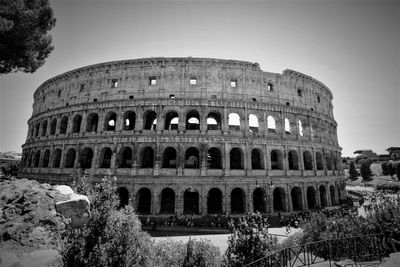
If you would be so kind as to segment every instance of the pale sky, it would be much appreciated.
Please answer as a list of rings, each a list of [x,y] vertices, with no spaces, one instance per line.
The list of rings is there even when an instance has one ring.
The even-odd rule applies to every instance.
[[[373,1],[361,0],[337,1],[333,0],[307,1],[300,0],[286,1],[220,1],[216,2],[198,1],[138,1],[52,0],[51,3],[57,22],[52,34],[55,48],[42,67],[33,74],[15,73],[0,76],[0,151],[22,151],[21,146],[27,137],[27,122],[32,113],[33,93],[41,83],[54,76],[76,68],[102,62],[149,57],[203,57],[241,60],[257,62],[264,71],[280,73],[287,68],[312,76],[329,87],[333,94],[334,116],[338,124],[338,138],[344,156],[353,156],[354,151],[360,149],[372,149],[379,154],[386,153],[385,148],[400,145],[400,1],[377,0]]]

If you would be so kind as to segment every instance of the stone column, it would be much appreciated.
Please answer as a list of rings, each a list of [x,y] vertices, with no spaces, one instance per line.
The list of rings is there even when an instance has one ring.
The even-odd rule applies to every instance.
[[[304,211],[308,210],[308,206],[307,193],[307,189],[305,184],[303,182],[302,187],[302,194],[303,206],[303,210],[306,210]]]
[[[291,195],[291,188],[288,184],[287,187],[286,193],[287,197],[286,210],[290,212],[293,210],[292,200]]]

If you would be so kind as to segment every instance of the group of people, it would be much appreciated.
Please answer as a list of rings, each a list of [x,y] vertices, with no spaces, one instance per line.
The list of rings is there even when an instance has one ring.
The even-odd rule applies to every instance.
[[[176,215],[176,214],[168,217],[162,218],[141,217],[142,225],[147,226],[152,226],[152,229],[155,230],[157,226],[170,226],[199,227],[215,228],[219,228],[228,229],[228,223],[231,219],[230,215],[220,215],[210,216],[199,218],[194,217],[194,215]]]

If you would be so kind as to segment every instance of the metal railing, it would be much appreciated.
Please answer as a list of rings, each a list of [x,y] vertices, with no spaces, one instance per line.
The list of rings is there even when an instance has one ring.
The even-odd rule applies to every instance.
[[[350,237],[325,240],[286,248],[270,253],[267,256],[244,265],[246,267],[266,266],[269,267],[280,267],[309,266],[316,263],[329,262],[329,266],[333,265],[336,262],[347,259],[351,260],[355,266],[360,266],[360,263],[364,263],[368,262],[377,261],[381,262],[382,258],[386,255],[382,245],[383,234],[376,234],[374,235],[354,236]]]

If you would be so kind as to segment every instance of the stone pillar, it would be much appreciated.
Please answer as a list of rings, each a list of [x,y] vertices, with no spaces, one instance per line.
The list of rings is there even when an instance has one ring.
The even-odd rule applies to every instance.
[[[286,193],[287,197],[286,210],[290,212],[293,210],[292,200],[291,195],[291,188],[288,184],[287,186]]]
[[[80,154],[81,154],[80,152],[81,149],[80,146],[79,142],[76,146],[76,155],[74,164],[74,168],[80,168]]]
[[[144,116],[143,108],[141,106],[137,106],[139,107],[135,110],[137,111],[136,115],[135,130],[139,130],[139,131],[143,130],[143,114]]]
[[[175,192],[177,192],[176,194],[175,201],[176,205],[175,206],[175,213],[179,214],[177,215],[183,214],[183,207],[184,203],[182,202],[184,202],[183,195],[181,192],[180,188]]]
[[[123,114],[123,110],[119,108],[117,112],[116,113],[117,115],[116,120],[116,124],[115,131],[122,131],[123,129],[124,119]]]
[[[110,169],[114,170],[114,174],[115,173],[115,169],[117,165],[116,163],[117,155],[117,150],[119,150],[120,144],[118,144],[116,148],[115,144],[111,149],[112,149],[112,153],[110,165]]]
[[[316,185],[315,191],[316,193],[316,197],[315,195],[316,199],[316,205],[320,207],[321,207],[321,202],[320,193],[318,185]]]
[[[307,193],[307,189],[305,184],[303,182],[302,187],[302,196],[303,206],[303,210],[306,210],[304,211],[308,210],[308,206]]]
[[[182,107],[181,106],[180,111],[178,115],[179,116],[178,121],[178,131],[181,132],[185,131],[186,129],[186,117],[184,113],[184,108]]]
[[[60,168],[64,168],[65,166],[66,155],[67,151],[65,151],[65,144],[63,144],[62,147],[61,153]]]
[[[207,111],[205,107],[202,107],[201,110],[199,122],[200,122],[200,131],[201,133],[205,133],[207,130]]]
[[[222,131],[225,132],[229,131],[228,114],[228,112],[226,106],[224,106],[223,110],[223,114],[221,119],[221,123]]]
[[[244,135],[246,136],[250,135],[249,126],[249,120],[248,107],[246,103],[245,105],[245,109],[244,114],[242,119],[241,117],[241,130],[244,130]]]
[[[91,167],[91,169],[99,168],[100,158],[100,154],[99,156],[100,152],[99,145],[97,144],[95,144],[93,156]]]
[[[202,144],[200,147],[200,170],[201,176],[206,176],[207,172],[207,163],[208,145],[206,144]]]

